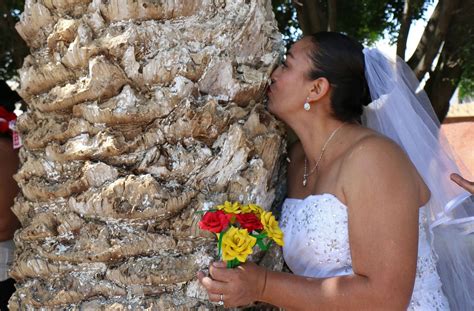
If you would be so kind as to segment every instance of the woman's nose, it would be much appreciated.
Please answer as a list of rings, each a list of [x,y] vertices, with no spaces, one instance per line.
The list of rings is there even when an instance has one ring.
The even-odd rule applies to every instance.
[[[273,84],[276,81],[278,74],[280,66],[277,66],[272,72],[270,75],[270,78]]]

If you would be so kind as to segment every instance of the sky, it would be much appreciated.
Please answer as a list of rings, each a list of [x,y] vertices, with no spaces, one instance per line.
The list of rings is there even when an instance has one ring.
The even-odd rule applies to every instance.
[[[425,28],[429,19],[431,16],[439,0],[435,0],[429,6],[426,11],[423,19],[417,20],[412,23],[409,34],[407,42],[407,46],[405,59],[409,59],[414,52],[417,46]],[[374,45],[378,48],[387,54],[393,57],[396,55],[396,44],[390,45],[388,38],[379,41]],[[458,103],[458,91],[456,91],[451,99],[450,103]]]
[[[439,0],[435,0],[430,5],[425,13],[424,18],[419,20],[414,21],[411,26],[407,42],[406,59],[408,59],[413,53],[423,33],[424,29],[436,6]],[[389,39],[383,39],[376,43],[376,47],[380,49],[391,56],[396,56],[396,45],[390,46]]]

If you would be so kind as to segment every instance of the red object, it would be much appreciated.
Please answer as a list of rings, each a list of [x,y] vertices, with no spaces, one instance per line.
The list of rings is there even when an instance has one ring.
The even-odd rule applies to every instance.
[[[4,108],[1,105],[0,107],[0,133],[6,133],[10,132],[9,124],[11,120],[16,120],[16,116],[15,114],[8,111]]]
[[[248,232],[252,232],[254,230],[261,230],[263,229],[263,225],[258,217],[253,213],[247,213],[245,214],[238,214],[237,213],[236,218],[239,223],[241,227],[248,230]]]
[[[222,232],[225,228],[227,228],[230,222],[230,220],[233,215],[224,213],[223,211],[218,211],[214,212],[209,212],[205,213],[203,217],[199,223],[199,227],[203,230],[212,231],[210,232],[218,233]]]

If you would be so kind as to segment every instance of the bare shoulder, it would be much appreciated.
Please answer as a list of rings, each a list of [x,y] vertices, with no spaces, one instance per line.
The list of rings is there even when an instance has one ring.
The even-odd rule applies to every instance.
[[[365,136],[360,139],[346,152],[345,161],[345,169],[353,168],[357,170],[366,168],[368,167],[377,168],[382,165],[385,169],[389,169],[393,166],[399,167],[400,165],[412,168],[414,168],[405,152],[401,148],[401,147],[390,139],[376,133],[372,133]]]
[[[405,189],[407,191],[406,195],[413,195],[418,197],[421,205],[427,202],[430,196],[428,188],[407,155],[400,146],[390,139],[374,132],[362,138],[353,145],[346,154],[343,164],[344,178],[348,187],[344,188],[359,192],[361,188],[372,189],[383,189],[388,193],[395,188],[402,193]],[[352,182],[355,180],[359,181],[356,183]]]

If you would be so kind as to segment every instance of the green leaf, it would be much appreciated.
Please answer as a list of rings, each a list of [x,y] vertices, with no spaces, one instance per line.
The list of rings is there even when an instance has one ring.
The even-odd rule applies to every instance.
[[[266,251],[268,250],[268,246],[264,244],[266,243],[263,242],[263,239],[257,239],[257,244],[261,250]]]
[[[218,245],[218,257],[221,258],[222,254],[222,242],[224,234],[226,233],[229,228],[229,226],[227,229],[223,231],[219,234]]]
[[[196,214],[204,214],[208,212],[215,212],[219,210],[216,209],[212,209],[208,210],[203,210],[193,212]]]
[[[230,269],[234,268],[240,265],[240,261],[236,258],[235,258],[232,260],[227,262],[227,268]]]
[[[251,234],[251,236],[255,237],[257,240],[260,239],[266,238],[267,236],[268,235],[264,232],[265,233],[261,233],[257,235]]]

